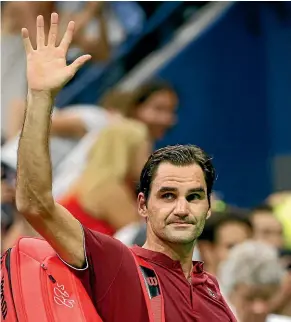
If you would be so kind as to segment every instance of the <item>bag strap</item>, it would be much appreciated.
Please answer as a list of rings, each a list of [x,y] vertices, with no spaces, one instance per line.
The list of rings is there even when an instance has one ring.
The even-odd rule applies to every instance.
[[[138,273],[144,295],[149,315],[149,322],[165,322],[164,307],[164,300],[159,279],[154,269],[151,264],[147,262],[143,259],[135,254],[133,250],[131,249],[136,265],[138,269]]]

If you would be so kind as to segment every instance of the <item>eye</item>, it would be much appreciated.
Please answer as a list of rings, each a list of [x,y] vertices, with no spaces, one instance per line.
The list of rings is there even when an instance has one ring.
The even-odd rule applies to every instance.
[[[172,193],[166,193],[162,195],[162,199],[171,200],[173,200],[175,197],[176,196]]]
[[[189,203],[190,202],[196,200],[200,200],[202,198],[200,194],[196,193],[195,193],[188,195],[186,199]]]

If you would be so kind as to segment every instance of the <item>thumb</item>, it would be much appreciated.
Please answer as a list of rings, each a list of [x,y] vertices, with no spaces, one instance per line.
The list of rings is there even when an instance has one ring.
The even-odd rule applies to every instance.
[[[73,63],[66,67],[70,70],[70,74],[72,75],[75,75],[78,70],[88,61],[91,59],[91,55],[84,55],[82,56],[77,58]]]

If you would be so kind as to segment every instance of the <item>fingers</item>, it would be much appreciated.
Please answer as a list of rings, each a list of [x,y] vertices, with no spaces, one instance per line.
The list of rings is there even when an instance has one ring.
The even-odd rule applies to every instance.
[[[45,41],[44,24],[44,19],[41,15],[37,17],[36,25],[37,29],[37,48],[43,48],[45,45]]]
[[[69,72],[73,77],[77,71],[88,61],[91,59],[91,55],[83,55],[75,60],[71,65],[67,66],[68,70],[69,68]]]
[[[75,23],[72,21],[70,21],[68,25],[67,29],[63,38],[60,44],[60,48],[61,46],[64,50],[66,54],[68,50],[68,49],[73,38],[74,29],[75,27]]]
[[[22,28],[21,32],[22,34],[23,42],[26,53],[27,54],[28,54],[33,51],[33,48],[30,41],[29,36],[28,30],[26,28]]]
[[[48,38],[48,46],[54,47],[56,43],[58,28],[58,14],[56,13],[52,13],[51,16],[51,23]]]

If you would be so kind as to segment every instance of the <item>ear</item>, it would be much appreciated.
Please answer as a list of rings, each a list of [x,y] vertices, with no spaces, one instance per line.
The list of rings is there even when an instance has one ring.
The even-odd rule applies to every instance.
[[[145,193],[140,192],[138,195],[137,199],[138,203],[138,211],[139,215],[145,218],[147,218],[147,211],[146,200],[144,194]]]
[[[209,219],[211,215],[211,207],[209,207],[209,210],[208,208],[206,219]]]

